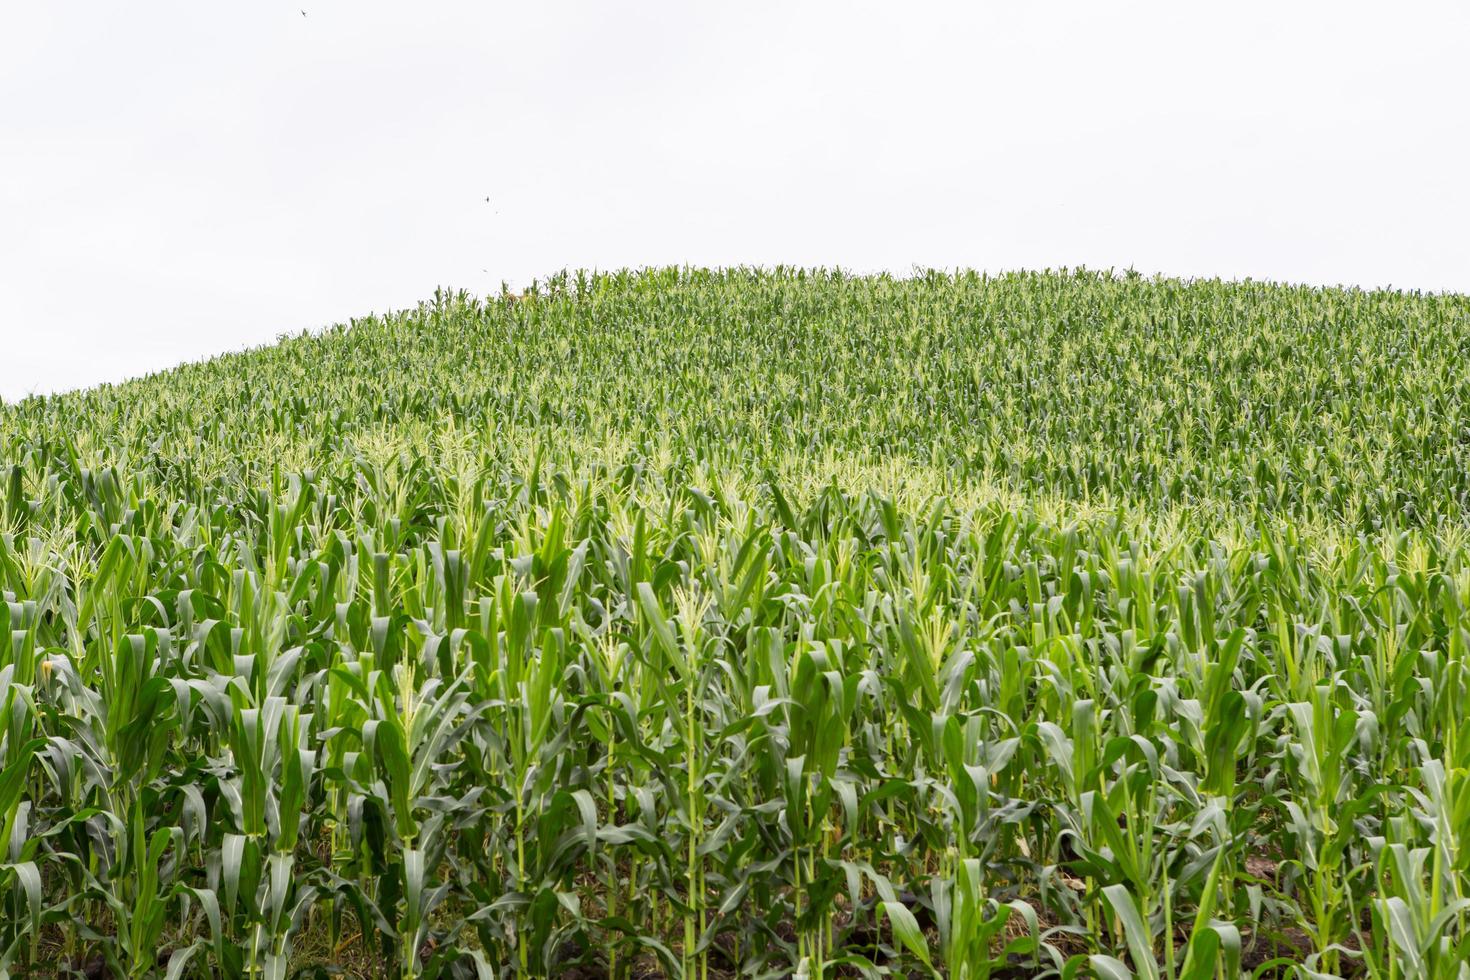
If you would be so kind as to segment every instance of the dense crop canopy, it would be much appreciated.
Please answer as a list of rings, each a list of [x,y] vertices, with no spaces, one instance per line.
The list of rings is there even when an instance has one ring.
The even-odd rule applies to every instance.
[[[129,382],[0,408],[0,973],[108,971],[117,976],[666,976],[1228,977],[1470,978],[1469,681],[1470,299],[1074,273],[854,278],[831,272],[662,270],[557,278],[519,298],[442,294],[421,307]]]

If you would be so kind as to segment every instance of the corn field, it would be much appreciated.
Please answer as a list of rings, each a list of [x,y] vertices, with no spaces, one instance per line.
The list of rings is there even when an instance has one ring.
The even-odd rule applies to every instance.
[[[516,297],[443,292],[424,305],[129,382],[0,407],[0,976],[150,977],[1015,978],[1470,978],[1470,298],[1069,272],[858,277],[822,270],[668,270],[555,276]]]

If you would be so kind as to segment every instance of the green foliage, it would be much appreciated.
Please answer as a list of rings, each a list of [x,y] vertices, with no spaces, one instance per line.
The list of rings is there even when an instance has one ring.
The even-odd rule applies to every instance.
[[[0,408],[0,976],[104,962],[116,976],[315,976],[346,956],[398,977],[647,976],[1234,977],[1238,975],[1470,978],[1470,721],[1467,703],[1470,299],[1075,273],[850,278],[837,272],[670,270],[556,277],[520,298],[441,294],[422,307],[130,382]]]

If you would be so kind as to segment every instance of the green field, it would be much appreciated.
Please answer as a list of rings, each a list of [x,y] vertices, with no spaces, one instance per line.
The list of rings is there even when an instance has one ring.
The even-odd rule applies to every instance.
[[[1470,978],[1470,297],[1066,272],[855,277],[823,271],[682,270],[554,277],[517,298],[444,293],[422,306],[129,382],[0,406],[0,973],[17,976],[873,977]]]

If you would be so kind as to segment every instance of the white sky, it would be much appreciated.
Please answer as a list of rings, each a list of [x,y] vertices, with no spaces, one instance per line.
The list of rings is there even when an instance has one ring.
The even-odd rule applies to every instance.
[[[347,0],[233,3],[6,0],[0,8],[0,397],[58,390],[124,377],[427,298],[438,284],[490,291],[565,267],[759,263],[834,264],[857,270],[968,266],[993,270],[1082,264],[1157,272],[1470,291],[1470,4],[1457,3],[962,3],[370,2]]]

